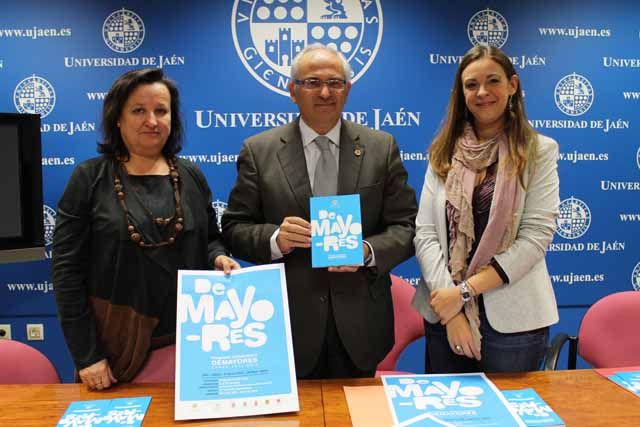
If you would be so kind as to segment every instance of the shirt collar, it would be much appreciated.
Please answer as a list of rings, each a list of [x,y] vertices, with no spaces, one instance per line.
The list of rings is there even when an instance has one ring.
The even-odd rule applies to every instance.
[[[305,148],[314,141],[314,140],[319,134],[306,124],[300,116],[299,124],[303,145]],[[338,120],[335,126],[328,132],[324,136],[328,137],[338,148],[340,145],[340,140],[341,120]]]

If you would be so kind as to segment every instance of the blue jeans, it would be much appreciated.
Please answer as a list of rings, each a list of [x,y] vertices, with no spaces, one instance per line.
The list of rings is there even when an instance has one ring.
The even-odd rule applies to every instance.
[[[447,337],[446,328],[440,324],[432,324],[425,321],[426,344],[425,361],[425,373],[432,373],[497,372],[515,372],[534,371],[539,369],[544,358],[549,336],[549,327],[518,333],[501,333],[493,329],[489,324],[482,303],[480,309],[480,331],[482,335],[481,348],[481,361],[458,355],[451,350]]]

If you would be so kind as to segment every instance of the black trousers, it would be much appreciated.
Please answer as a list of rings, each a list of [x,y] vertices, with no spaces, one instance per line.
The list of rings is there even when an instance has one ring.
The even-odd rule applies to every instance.
[[[358,378],[373,377],[375,374],[375,369],[371,370],[361,370],[355,366],[347,352],[338,333],[331,303],[329,301],[329,308],[324,343],[316,365],[312,371],[304,377],[298,379],[325,379],[348,378]]]

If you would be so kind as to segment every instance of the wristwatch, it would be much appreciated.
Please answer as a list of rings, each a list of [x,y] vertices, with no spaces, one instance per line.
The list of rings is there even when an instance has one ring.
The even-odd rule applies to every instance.
[[[470,286],[468,285],[467,281],[463,281],[457,286],[459,286],[461,298],[464,303],[468,302],[472,297]]]

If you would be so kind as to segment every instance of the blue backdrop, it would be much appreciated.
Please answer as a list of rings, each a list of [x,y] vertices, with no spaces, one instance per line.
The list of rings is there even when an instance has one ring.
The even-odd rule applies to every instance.
[[[527,112],[533,126],[560,143],[561,212],[558,231],[547,257],[561,311],[560,329],[575,333],[585,308],[604,295],[620,290],[640,289],[640,258],[638,232],[640,225],[640,132],[638,128],[640,93],[640,4],[635,1],[564,1],[560,3],[543,1],[375,0],[193,0],[179,6],[170,1],[43,1],[25,0],[4,5],[0,21],[0,111],[41,113],[42,117],[44,207],[48,257],[57,203],[74,165],[96,155],[102,98],[114,80],[127,69],[161,66],[180,86],[187,141],[183,155],[197,163],[204,172],[215,194],[215,204],[221,213],[235,179],[235,161],[243,139],[253,134],[296,118],[297,108],[285,94],[291,57],[305,44],[318,41],[332,43],[346,55],[354,69],[354,84],[344,117],[392,133],[398,140],[411,183],[419,195],[426,167],[426,150],[443,117],[456,66],[464,52],[477,42],[498,45],[513,58],[525,92]],[[43,261],[0,266],[0,324],[11,323],[14,339],[26,341],[26,323],[45,323],[45,340],[29,342],[42,350],[53,360],[65,379],[71,379],[72,367],[55,316],[49,259]],[[421,343],[406,354],[401,367],[419,372],[422,365]],[[394,272],[415,284],[420,274],[414,259],[398,267]]]

